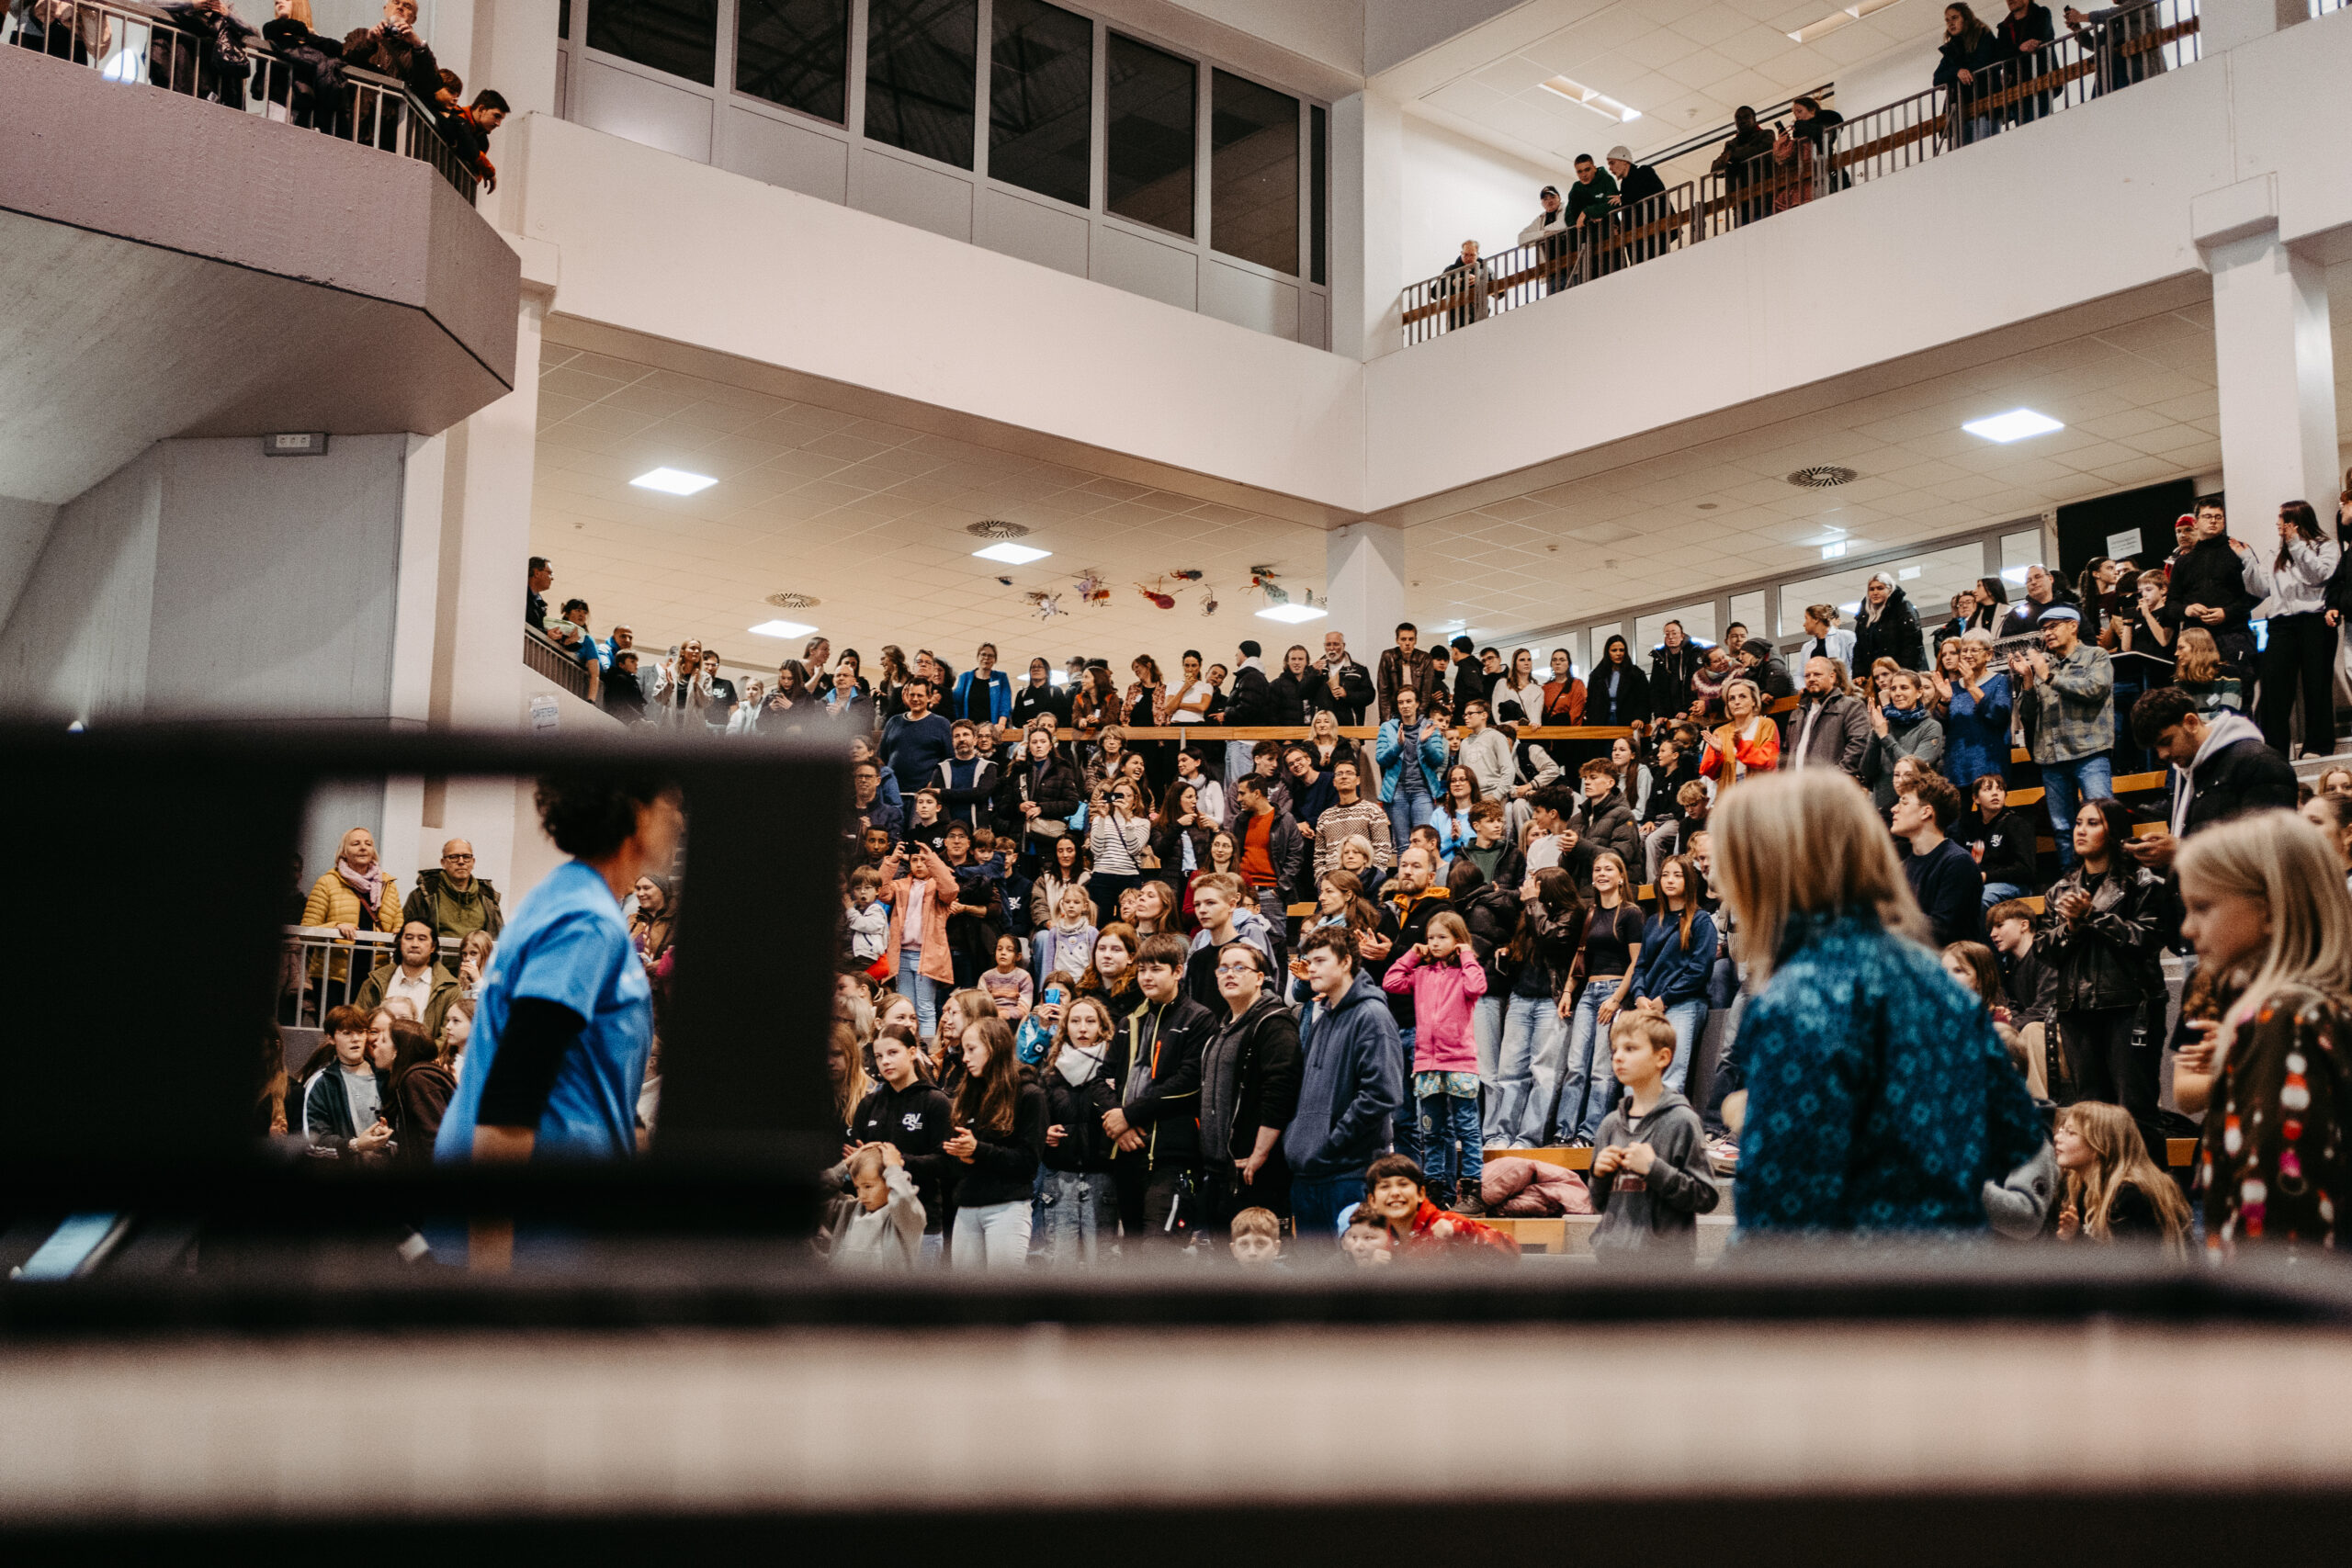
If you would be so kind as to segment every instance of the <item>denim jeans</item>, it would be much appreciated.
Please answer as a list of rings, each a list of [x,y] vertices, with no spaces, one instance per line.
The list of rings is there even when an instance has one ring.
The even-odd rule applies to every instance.
[[[1386,805],[1394,850],[1400,854],[1407,846],[1412,828],[1430,823],[1435,816],[1434,801],[1427,794],[1417,791],[1408,794],[1401,776],[1396,795]],[[1408,760],[1405,765],[1408,769],[1418,767],[1418,763]]]
[[[897,992],[914,1000],[918,1015],[918,1036],[927,1042],[934,1034],[936,1024],[937,985],[920,973],[921,951],[919,947],[902,947],[895,985]]]
[[[1541,1146],[1546,1135],[1559,1077],[1567,1025],[1551,997],[1513,997],[1508,998],[1495,1087],[1488,1099],[1485,1142],[1488,1147]]]
[[[1292,1203],[1297,1239],[1309,1248],[1336,1246],[1340,1214],[1364,1197],[1363,1172],[1356,1171],[1329,1177],[1295,1179],[1292,1190]]]
[[[1401,1055],[1404,1066],[1403,1082],[1405,1100],[1392,1118],[1392,1145],[1394,1152],[1422,1164],[1424,1153],[1419,1134],[1418,1111],[1411,1095],[1413,1057],[1415,1053],[1417,1030],[1410,1026],[1400,1029]]]
[[[1672,1093],[1684,1091],[1708,1016],[1708,1005],[1703,998],[1668,1005],[1665,1014],[1675,1033],[1675,1055],[1664,1076],[1666,1086]]]
[[[2040,771],[2045,792],[2045,803],[2052,826],[2062,869],[2070,869],[2076,860],[2070,833],[2080,801],[2112,795],[2111,758],[2102,753],[2071,761],[2041,763]]]
[[[2024,890],[2017,885],[1987,882],[1984,886],[1982,908],[1988,910],[1996,904],[2005,900],[2023,897]]]
[[[1575,1007],[1561,1069],[1561,1088],[1553,1141],[1559,1145],[1595,1138],[1613,1097],[1615,1081],[1610,1068],[1607,1032],[1598,1022],[1599,1007],[1615,994],[1621,976],[1589,978]]]
[[[1228,809],[1232,809],[1233,787],[1236,782],[1254,771],[1254,741],[1229,740],[1226,743],[1224,785]]]
[[[1472,1097],[1441,1094],[1419,1099],[1419,1128],[1424,1149],[1423,1170],[1431,1183],[1463,1180],[1476,1186],[1483,1166],[1477,1100]]]
[[[1032,1202],[1016,1199],[1010,1201],[958,1209],[955,1214],[950,1258],[956,1269],[1018,1269],[1025,1265],[1032,1221]]]
[[[1049,1265],[1098,1262],[1117,1240],[1118,1215],[1112,1177],[1108,1171],[1087,1173],[1044,1170],[1033,1219],[1039,1256]]]
[[[1504,1021],[1506,998],[1498,991],[1492,991],[1474,1002],[1473,1020],[1474,1044],[1483,1092],[1491,1098],[1496,1083]]]

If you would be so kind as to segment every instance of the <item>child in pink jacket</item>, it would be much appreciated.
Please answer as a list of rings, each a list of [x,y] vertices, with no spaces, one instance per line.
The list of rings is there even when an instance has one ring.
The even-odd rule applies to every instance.
[[[1478,1064],[1473,1022],[1475,1007],[1487,990],[1485,972],[1472,948],[1467,926],[1460,915],[1445,910],[1430,919],[1426,939],[1393,963],[1382,981],[1387,992],[1412,995],[1416,1018],[1411,1091],[1417,1103],[1423,1167],[1432,1201],[1465,1215],[1485,1213],[1481,1193],[1482,1157]],[[1454,1197],[1449,1205],[1442,1195],[1450,1188]]]

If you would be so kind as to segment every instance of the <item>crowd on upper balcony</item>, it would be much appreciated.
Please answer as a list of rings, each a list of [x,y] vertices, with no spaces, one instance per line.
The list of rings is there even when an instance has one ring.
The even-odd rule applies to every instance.
[[[481,90],[469,105],[458,73],[441,66],[417,29],[415,0],[385,0],[381,21],[336,39],[314,32],[311,0],[272,0],[272,16],[256,28],[228,0],[13,0],[14,45],[131,77],[136,66],[117,67],[112,59],[117,47],[135,48],[134,29],[145,36],[146,78],[152,85],[236,108],[257,106],[269,118],[393,148],[407,110],[394,107],[356,72],[396,82],[413,98],[458,164],[490,189],[496,171],[488,155],[490,138],[510,114],[508,102],[497,90]]]

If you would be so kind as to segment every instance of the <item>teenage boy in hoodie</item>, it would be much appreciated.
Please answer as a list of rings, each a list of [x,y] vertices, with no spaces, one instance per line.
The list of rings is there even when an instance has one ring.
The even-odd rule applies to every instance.
[[[2041,886],[2036,857],[2036,825],[2023,814],[2006,807],[2007,780],[1999,774],[1986,774],[1973,781],[1973,807],[1955,820],[1949,831],[1972,855],[1983,878],[1982,902],[1987,910],[1998,903],[2023,896],[2029,887]]]
[[[1120,1104],[1102,1114],[1102,1130],[1116,1143],[1112,1175],[1125,1235],[1129,1244],[1153,1245],[1172,1240],[1171,1217],[1196,1226],[1201,1217],[1189,1210],[1178,1216],[1179,1198],[1198,1163],[1202,1052],[1217,1027],[1211,1012],[1181,991],[1188,953],[1184,938],[1163,931],[1143,941],[1133,969],[1144,1000],[1118,1024],[1105,1065],[1120,1089]]]
[[[879,1083],[852,1113],[850,1132],[860,1145],[885,1143],[897,1148],[914,1184],[924,1217],[922,1256],[926,1264],[936,1260],[940,1253],[944,1213],[942,1184],[948,1158],[939,1152],[952,1132],[953,1111],[945,1094],[923,1081],[917,1067],[918,1053],[912,1034],[902,1025],[893,1025],[877,1035],[871,1049]]]
[[[1714,1210],[1721,1196],[1712,1179],[1702,1119],[1682,1095],[1668,1089],[1664,1078],[1676,1051],[1675,1029],[1662,1016],[1640,1011],[1620,1013],[1611,1028],[1611,1067],[1625,1094],[1600,1124],[1589,1186],[1595,1210],[1602,1217],[1590,1240],[1599,1256],[1645,1251],[1696,1259],[1696,1216]]]
[[[1216,972],[1218,951],[1231,942],[1244,942],[1261,950],[1271,968],[1280,968],[1275,939],[1269,920],[1247,897],[1244,882],[1235,874],[1212,872],[1201,875],[1193,886],[1196,929],[1193,936],[1184,977],[1183,993],[1216,1015],[1226,1004]]]
[[[1358,967],[1353,945],[1343,927],[1322,927],[1304,938],[1295,963],[1313,997],[1301,1021],[1302,1073],[1296,1111],[1282,1138],[1283,1152],[1293,1175],[1291,1201],[1299,1239],[1306,1247],[1329,1246],[1336,1238],[1340,1213],[1363,1196],[1365,1172],[1389,1147],[1395,1118],[1404,1103],[1404,1051],[1382,989]]]
[[[2135,739],[2171,766],[2168,832],[2135,839],[2126,847],[2132,857],[2151,870],[2168,871],[2179,840],[2212,823],[2253,810],[2296,808],[2297,782],[2290,765],[2266,743],[2255,723],[2226,710],[2209,716],[2199,711],[2194,698],[2175,685],[2145,693],[2132,707],[2132,721]]]

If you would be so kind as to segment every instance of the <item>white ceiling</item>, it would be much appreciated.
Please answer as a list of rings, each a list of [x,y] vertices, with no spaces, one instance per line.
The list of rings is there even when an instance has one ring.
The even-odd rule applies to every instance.
[[[556,597],[586,597],[600,632],[623,620],[654,649],[694,635],[718,643],[731,665],[768,669],[798,648],[750,637],[745,628],[776,615],[818,625],[840,647],[936,646],[960,667],[980,639],[999,641],[1007,660],[1150,651],[1168,667],[1186,646],[1222,660],[1243,637],[1276,647],[1316,638],[1255,617],[1248,568],[1272,563],[1292,593],[1323,591],[1325,534],[1314,525],[1100,472],[1082,458],[1050,461],[551,342],[545,352],[532,548],[556,563]],[[1645,438],[1412,507],[1408,518],[1408,612],[1423,624],[1494,634],[1601,618],[1763,576],[1825,572],[1820,546],[1841,537],[1855,556],[2035,514],[2061,504],[2221,468],[2210,303],[2188,303],[2122,320],[2055,344],[1834,402],[1713,439]],[[1015,569],[976,560],[965,525],[991,516],[1026,524],[1052,559]],[[2331,269],[2341,423],[2352,436],[2352,264]],[[2022,405],[2048,413],[2068,428],[2007,446],[1961,431],[1964,422]],[[1101,569],[1112,599],[1042,623],[1033,618],[1025,590],[1065,590],[1085,567]],[[682,500],[632,488],[628,479],[662,463],[714,475],[720,484]],[[1795,468],[1834,462],[1862,477],[1830,491],[1787,484]],[[1202,586],[1164,582],[1178,606],[1159,610],[1136,588],[1187,567],[1205,573]],[[818,595],[818,610],[785,613],[763,602],[779,590]],[[1201,587],[1214,587],[1221,609],[1204,619]]]
[[[1763,107],[1829,82],[1865,62],[1932,38],[1940,29],[1940,0],[1902,0],[1803,45],[1787,36],[1842,8],[1835,0],[1532,0],[1383,74],[1377,85],[1429,117],[1520,155],[1552,163],[1623,140],[1640,155],[1729,122],[1738,105]],[[1641,118],[1623,124],[1541,87],[1540,83],[1561,74],[1640,111]],[[1876,105],[1846,105],[1849,114]]]

